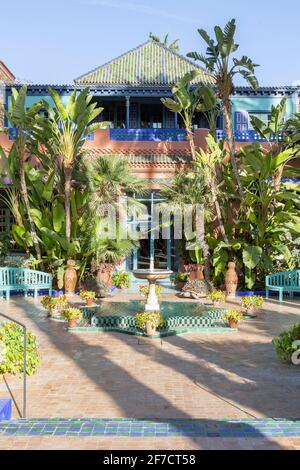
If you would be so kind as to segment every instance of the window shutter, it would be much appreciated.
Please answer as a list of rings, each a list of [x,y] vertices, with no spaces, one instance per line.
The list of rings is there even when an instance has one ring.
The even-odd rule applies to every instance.
[[[248,125],[249,119],[248,112],[246,111],[238,111],[236,112],[235,113],[235,131],[239,132],[248,131]]]

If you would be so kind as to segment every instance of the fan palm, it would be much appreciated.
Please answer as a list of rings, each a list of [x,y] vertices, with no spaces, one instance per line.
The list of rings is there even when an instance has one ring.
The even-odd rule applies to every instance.
[[[244,194],[236,160],[234,139],[232,125],[232,109],[230,100],[230,96],[234,91],[234,79],[236,75],[241,75],[253,89],[258,88],[258,82],[254,74],[257,64],[253,63],[251,59],[243,55],[241,59],[231,58],[232,54],[237,51],[239,46],[235,42],[234,37],[236,29],[235,18],[228,22],[223,30],[218,26],[214,27],[215,36],[215,40],[210,37],[206,31],[202,29],[197,29],[200,35],[207,45],[206,56],[197,52],[192,52],[188,53],[188,57],[203,63],[214,79],[218,92],[219,98],[223,101],[224,109],[225,127],[229,146],[230,158],[237,184],[240,197],[243,198]]]

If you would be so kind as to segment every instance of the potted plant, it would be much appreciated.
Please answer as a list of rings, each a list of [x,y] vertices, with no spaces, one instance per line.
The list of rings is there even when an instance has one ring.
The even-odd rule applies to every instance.
[[[89,306],[93,305],[95,297],[95,292],[86,290],[81,290],[80,293],[80,297],[84,300],[86,301],[86,305]]]
[[[61,316],[61,313],[68,303],[65,295],[59,295],[55,297],[49,296],[51,295],[47,295],[43,297],[41,301],[41,305],[48,311],[48,316],[58,317]]]
[[[96,254],[92,261],[91,266],[91,270],[96,273],[97,280],[107,285],[112,285],[112,277],[115,267],[121,264],[124,259],[130,254],[132,249],[136,245],[131,239],[112,239],[108,238],[102,239],[96,236],[95,237],[90,250]]]
[[[204,273],[203,275],[204,267],[204,259],[202,253],[202,249],[196,246],[195,250],[189,251],[189,255],[193,263],[194,264],[190,264],[188,268],[190,272],[190,277],[189,277],[191,281],[196,280],[204,280]]]
[[[226,296],[224,292],[220,290],[214,290],[210,292],[207,297],[212,301],[213,305],[214,306],[218,306],[220,303],[225,301],[226,300]]]
[[[299,323],[292,326],[289,330],[282,333],[277,337],[272,340],[272,344],[274,345],[276,353],[280,361],[285,363],[289,363],[296,364],[293,360],[293,355],[297,356],[296,359],[298,359],[299,355],[296,350],[300,348],[297,343],[300,339],[300,323]]]
[[[114,273],[112,277],[112,281],[114,286],[115,286],[119,289],[129,288],[130,286],[130,280],[131,280],[129,272],[121,271],[117,271],[119,272]]]
[[[174,275],[174,283],[176,284],[177,288],[181,290],[185,285],[188,282],[189,278],[189,274],[186,272],[179,272]]]
[[[222,316],[222,320],[224,320],[228,322],[230,328],[237,328],[238,322],[242,320],[243,320],[243,315],[239,310],[235,310],[231,309],[233,310],[229,310]]]
[[[149,286],[147,285],[140,285],[139,288],[139,292],[142,297],[146,297],[147,298],[149,294]],[[158,298],[159,299],[161,295],[161,286],[160,286],[156,284],[155,288],[155,292]]]
[[[82,312],[80,309],[71,307],[66,309],[65,309],[62,314],[64,318],[68,321],[68,328],[75,328],[77,324],[78,321],[82,319]]]
[[[159,312],[140,312],[142,313],[137,313],[135,316],[135,321],[136,327],[143,330],[147,336],[151,336],[155,335],[156,331],[157,328],[162,327],[164,323],[164,319],[163,318]]]
[[[255,313],[257,310],[261,308],[264,302],[264,301],[263,297],[259,296],[244,296],[241,298],[241,302],[243,307],[246,311],[247,314],[251,316],[256,316]]]

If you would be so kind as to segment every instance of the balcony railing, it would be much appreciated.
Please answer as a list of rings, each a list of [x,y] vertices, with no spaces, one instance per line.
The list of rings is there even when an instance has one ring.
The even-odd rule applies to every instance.
[[[267,140],[263,138],[253,130],[249,130],[247,131],[235,131],[234,133],[234,137],[236,142],[266,142]],[[226,139],[226,132],[223,130],[217,130],[217,139],[219,140]],[[279,136],[279,141],[282,141],[284,136],[281,133]],[[275,136],[274,136],[269,140],[271,141],[275,141]]]
[[[122,129],[118,129],[110,128],[110,141],[151,141],[158,142],[162,141],[173,142],[186,142],[186,131],[183,129]]]

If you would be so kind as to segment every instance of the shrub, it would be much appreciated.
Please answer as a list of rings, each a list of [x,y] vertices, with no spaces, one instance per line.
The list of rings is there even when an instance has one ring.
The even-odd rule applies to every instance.
[[[207,297],[212,301],[215,302],[221,301],[225,301],[226,297],[225,293],[223,291],[217,290],[213,290],[215,291],[210,292]]]
[[[177,283],[183,282],[187,282],[189,278],[189,274],[185,272],[179,272],[174,275],[174,282]]]
[[[82,290],[80,292],[80,297],[84,300],[95,299],[96,293],[92,291]]]
[[[280,361],[287,363],[292,363],[292,356],[295,351],[293,344],[295,340],[300,340],[300,322],[288,330],[282,333],[277,337],[272,340],[272,344],[274,345],[276,353]]]
[[[264,298],[260,296],[245,296],[241,298],[241,302],[244,308],[248,309],[249,308],[254,308],[256,309],[261,308],[264,302]]]
[[[0,374],[9,374],[16,375],[24,372],[23,363],[23,355],[24,347],[23,343],[24,339],[24,335],[22,327],[12,322],[3,322],[0,326]],[[36,373],[40,365],[40,358],[38,352],[38,345],[36,336],[31,333],[32,332],[27,331],[26,368],[28,376]]]
[[[149,286],[147,285],[140,285],[139,288],[140,295],[144,297],[147,297],[149,293]],[[159,297],[161,296],[161,286],[157,285],[155,287],[155,292],[158,298]]]
[[[222,315],[222,319],[228,322],[238,322],[242,320],[244,318],[242,313],[238,310],[230,309],[232,310],[228,310],[225,314]]]
[[[140,312],[135,315],[135,323],[137,328],[141,329],[145,329],[146,323],[148,321],[154,322],[153,323],[156,328],[162,327],[164,323],[164,319],[163,318],[159,312]]]
[[[47,295],[41,299],[41,304],[46,310],[51,311],[56,310],[61,311],[68,303],[65,295],[61,295],[54,297]]]
[[[71,319],[81,320],[82,318],[82,311],[79,309],[70,307],[70,308],[65,309],[62,314],[63,317],[67,320],[73,320]]]
[[[130,286],[130,273],[122,271],[121,271],[114,273],[112,277],[113,285],[120,289],[127,288],[131,287]]]

